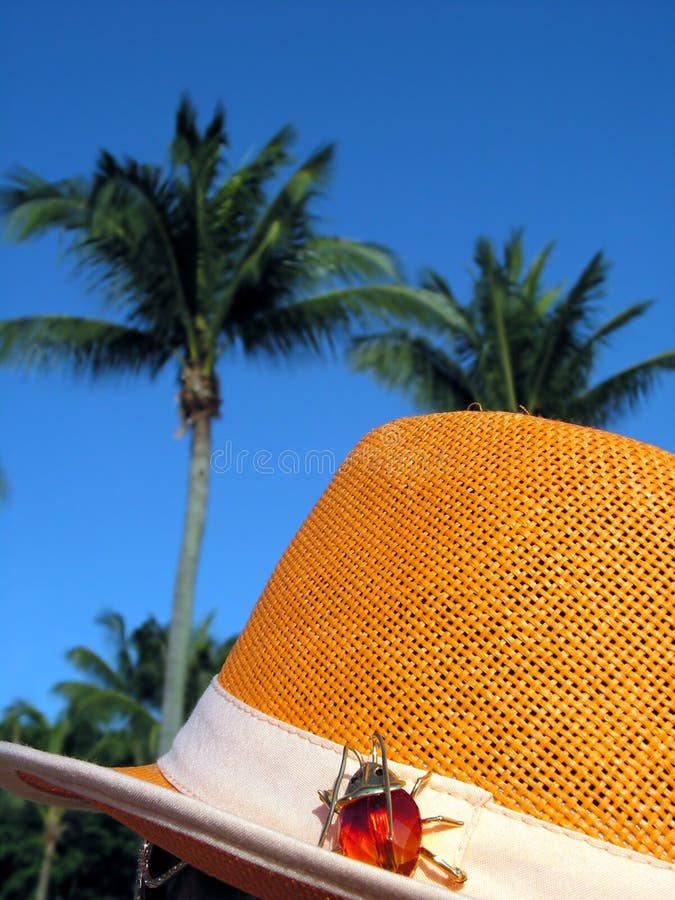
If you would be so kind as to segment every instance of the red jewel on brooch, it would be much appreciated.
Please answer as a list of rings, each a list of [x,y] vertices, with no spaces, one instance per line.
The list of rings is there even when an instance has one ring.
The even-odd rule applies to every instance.
[[[422,819],[415,798],[430,778],[431,772],[419,778],[410,792],[404,791],[405,783],[388,770],[384,740],[378,733],[372,739],[372,758],[367,761],[356,751],[348,746],[344,748],[340,770],[332,790],[319,790],[319,798],[330,808],[318,844],[322,846],[333,818],[337,814],[339,823],[338,850],[347,857],[374,865],[404,875],[412,874],[421,855],[438,865],[455,886],[465,883],[467,877],[464,871],[452,865],[422,846],[423,827],[428,824],[440,824],[449,827],[460,827],[464,823],[440,815]],[[343,796],[338,798],[339,786],[344,775],[350,748],[359,761],[359,768],[351,778]],[[379,744],[380,760],[376,757]]]

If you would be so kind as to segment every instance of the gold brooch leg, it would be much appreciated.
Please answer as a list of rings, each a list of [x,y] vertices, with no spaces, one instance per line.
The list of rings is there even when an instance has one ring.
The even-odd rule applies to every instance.
[[[464,822],[459,820],[455,820],[442,815],[436,815],[434,816],[426,817],[421,820],[422,825],[428,824],[439,823],[451,828],[460,827],[464,826]]]
[[[326,819],[319,839],[318,846],[322,847],[335,813],[339,794],[339,789],[346,767],[349,749],[348,745],[344,746],[340,768],[332,790],[318,792],[319,796],[323,803],[329,807],[329,811]]]
[[[414,799],[419,792],[423,789],[428,782],[431,777],[432,773],[431,771],[427,771],[424,775],[419,777],[416,781],[409,795]]]
[[[461,869],[452,865],[423,846],[420,846],[420,855],[433,862],[449,876],[453,885],[458,886],[464,883],[467,878],[466,873]],[[439,814],[421,819],[422,826],[435,824],[450,828],[462,827],[465,823]],[[411,792],[413,798],[426,786],[433,772],[429,771],[417,779]]]
[[[453,884],[458,886],[464,883],[467,879],[467,875],[461,868],[453,866],[441,857],[436,855],[423,846],[420,849],[420,854],[437,865],[440,868],[449,875]]]

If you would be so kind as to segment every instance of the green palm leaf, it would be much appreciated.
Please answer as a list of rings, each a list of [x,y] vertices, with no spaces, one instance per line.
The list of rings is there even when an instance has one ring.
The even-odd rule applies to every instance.
[[[608,337],[634,320],[639,318],[646,313],[654,302],[650,300],[638,302],[629,306],[621,311],[597,328],[590,336],[585,343],[584,347],[594,347],[602,342],[606,341]]]
[[[332,343],[332,338],[342,330],[347,330],[354,321],[366,323],[374,318],[391,322],[404,320],[424,321],[430,324],[447,323],[449,319],[454,321],[452,311],[433,293],[397,285],[370,285],[329,291],[261,313],[258,317],[247,319],[236,333],[247,353],[262,351],[270,355],[288,355],[297,345],[313,351],[321,350],[323,340]]]
[[[460,365],[427,338],[421,336],[413,338],[406,332],[401,330],[355,338],[348,354],[351,364],[358,371],[372,370],[381,382],[390,388],[396,387],[411,395],[418,405],[425,410],[436,411],[455,407],[465,408],[473,402],[479,400]]]
[[[223,295],[220,313],[214,318],[211,334],[218,332],[230,310],[233,317],[242,317],[242,306],[249,308],[248,300],[251,290],[265,281],[277,290],[258,292],[258,306],[263,300],[270,304],[279,293],[288,295],[293,286],[294,262],[295,250],[313,236],[306,207],[327,179],[334,152],[333,147],[329,146],[318,151],[299,167],[283,186],[259,218],[240,254],[232,277]]]
[[[123,683],[122,675],[97,653],[86,646],[76,646],[67,652],[66,657],[71,664],[80,672],[88,677],[89,681],[94,683],[101,687],[118,689]]]
[[[45,315],[11,319],[0,322],[0,364],[10,364],[28,369],[61,366],[78,374],[87,373],[97,377],[116,372],[136,373],[144,370],[155,376],[170,356],[170,349],[160,344],[154,336],[139,330],[105,321],[71,316]]]
[[[72,681],[64,681],[55,685],[55,691],[71,703],[77,714],[103,725],[126,718],[134,720],[134,728],[137,732],[148,727],[155,727],[157,720],[145,705],[136,700],[123,690],[104,689],[84,682]]]
[[[540,318],[542,329],[539,339],[539,348],[532,362],[533,376],[524,402],[530,411],[542,408],[542,386],[554,381],[553,369],[561,366],[561,362],[571,359],[586,367],[587,355],[583,348],[586,336],[584,332],[590,324],[594,310],[592,305],[600,293],[606,277],[607,269],[602,253],[597,253],[591,259],[566,297],[556,304],[547,319]]]
[[[532,304],[538,301],[541,303],[541,298],[546,296],[547,291],[542,294],[540,283],[541,276],[556,242],[550,242],[535,257],[522,281],[522,290],[523,298],[528,302]],[[547,310],[550,303],[555,295],[555,290],[551,296],[551,301],[546,301],[540,306],[538,310],[540,314],[544,314]]]
[[[308,285],[313,286],[335,280],[339,282],[367,281],[384,278],[399,280],[400,274],[397,265],[389,250],[374,244],[360,242],[337,237],[318,236],[308,239],[304,246],[302,257],[303,268],[306,268]]]
[[[240,251],[242,247],[242,238],[248,237],[266,201],[265,187],[267,183],[277,177],[280,170],[291,161],[289,148],[295,139],[294,129],[287,125],[267,143],[252,161],[235,171],[215,192],[209,202],[215,239],[222,253],[230,254]]]
[[[606,379],[570,400],[566,417],[579,424],[604,425],[613,418],[622,415],[638,406],[653,387],[658,377],[662,372],[675,370],[675,351],[668,351],[654,356],[638,364],[626,368]]]
[[[38,236],[57,227],[66,231],[75,231],[84,227],[88,217],[88,185],[85,179],[77,178],[50,183],[24,168],[18,168],[9,174],[8,184],[0,188],[0,212],[5,220],[7,235],[12,240],[19,241]]]

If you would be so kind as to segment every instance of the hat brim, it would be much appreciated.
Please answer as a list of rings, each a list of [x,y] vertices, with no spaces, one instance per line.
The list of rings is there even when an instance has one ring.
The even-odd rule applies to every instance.
[[[262,900],[374,900],[385,897],[394,900],[447,900],[449,883],[435,867],[422,860],[412,879],[346,858],[315,845],[326,813],[315,792],[334,781],[342,750],[339,745],[263,714],[229,694],[214,680],[167,754],[157,764],[119,771],[14,744],[0,744],[0,786],[32,801],[106,813],[193,866]],[[422,816],[442,815],[465,822],[465,827],[425,834],[424,846],[467,869],[470,882],[459,891],[464,900],[498,897],[502,900],[532,900],[553,895],[561,898],[662,897],[673,893],[675,866],[502,807],[486,791],[444,776],[433,775],[418,797]],[[423,772],[396,762],[394,772],[411,785]]]
[[[20,745],[2,743],[0,747],[0,785],[15,794],[35,802],[106,813],[149,840],[210,875],[257,896],[280,898],[316,898],[393,899],[441,900],[448,897],[446,888],[413,880],[357,862],[250,821],[176,791],[155,765],[119,770],[44,752]],[[470,892],[462,891],[462,897],[471,898]]]

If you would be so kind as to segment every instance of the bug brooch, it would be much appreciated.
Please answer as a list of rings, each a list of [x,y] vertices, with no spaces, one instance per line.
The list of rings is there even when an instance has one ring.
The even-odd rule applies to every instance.
[[[347,744],[344,748],[339,772],[332,789],[319,791],[319,797],[329,810],[319,841],[322,847],[333,819],[337,814],[339,827],[337,851],[349,858],[365,862],[404,875],[412,875],[421,855],[436,864],[456,887],[466,881],[466,873],[430,851],[422,845],[423,829],[425,825],[439,825],[449,827],[460,827],[465,823],[439,815],[422,818],[415,798],[431,777],[430,771],[418,779],[410,792],[405,790],[405,783],[388,769],[385,742],[378,733],[371,738],[372,746],[371,759],[367,760]],[[359,760],[359,768],[350,779],[344,794],[338,797],[339,787],[344,775],[350,749]]]

